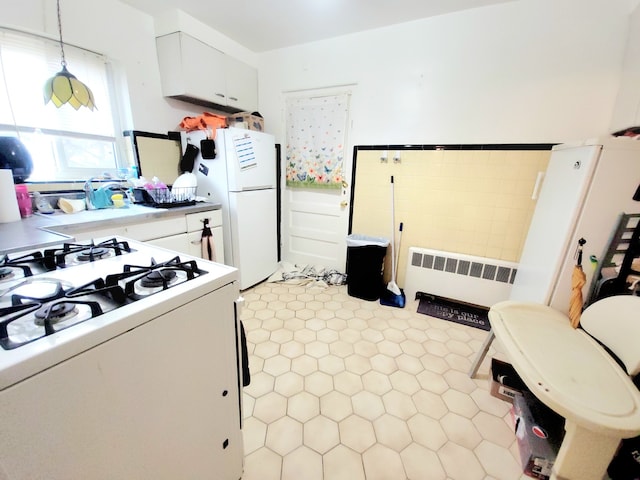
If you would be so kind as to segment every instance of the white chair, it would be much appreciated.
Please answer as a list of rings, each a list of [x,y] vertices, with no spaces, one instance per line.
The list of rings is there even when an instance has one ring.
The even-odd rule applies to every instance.
[[[605,346],[622,362],[628,375],[634,377],[640,373],[640,297],[633,295],[618,295],[604,298],[588,306],[581,314],[580,325],[586,332]]]
[[[633,295],[619,295],[606,297],[589,305],[581,314],[580,325],[587,333],[604,345],[624,364],[624,368],[628,375],[634,377],[640,373],[640,297]],[[494,332],[490,330],[469,371],[469,377],[474,378],[481,363],[495,337]]]

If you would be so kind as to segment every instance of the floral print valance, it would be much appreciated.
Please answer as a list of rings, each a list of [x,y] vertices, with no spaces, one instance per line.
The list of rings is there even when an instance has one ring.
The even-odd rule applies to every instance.
[[[342,187],[344,177],[343,164],[349,106],[349,94],[327,96],[288,98],[286,105],[287,134],[286,139],[286,185],[292,187],[338,189]]]

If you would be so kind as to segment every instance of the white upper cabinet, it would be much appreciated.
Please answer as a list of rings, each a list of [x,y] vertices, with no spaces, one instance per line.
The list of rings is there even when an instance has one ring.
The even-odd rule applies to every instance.
[[[236,108],[241,111],[246,111],[253,112],[258,110],[257,70],[254,68],[230,56],[225,56],[226,93],[227,103],[228,106]]]
[[[234,112],[243,111],[254,111],[258,110],[257,99],[257,70],[182,32],[176,32],[156,38],[156,40],[163,95],[176,98],[200,105],[213,107]]]

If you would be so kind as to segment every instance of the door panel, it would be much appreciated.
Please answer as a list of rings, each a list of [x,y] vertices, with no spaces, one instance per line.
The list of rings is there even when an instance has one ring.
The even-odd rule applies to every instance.
[[[283,185],[282,257],[284,261],[295,264],[306,264],[319,265],[344,271],[346,262],[346,239],[348,227],[348,208],[340,203],[348,200],[348,196],[341,191],[305,191],[289,188]]]

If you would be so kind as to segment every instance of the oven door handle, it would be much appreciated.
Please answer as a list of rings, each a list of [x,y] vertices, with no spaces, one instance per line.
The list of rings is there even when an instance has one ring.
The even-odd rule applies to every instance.
[[[237,316],[239,317],[245,305],[245,299],[244,299],[241,294],[235,301],[236,308],[235,308]]]

